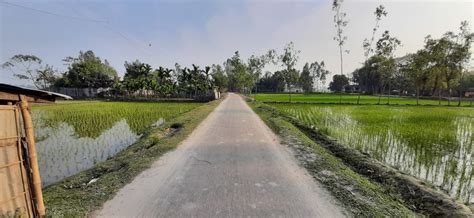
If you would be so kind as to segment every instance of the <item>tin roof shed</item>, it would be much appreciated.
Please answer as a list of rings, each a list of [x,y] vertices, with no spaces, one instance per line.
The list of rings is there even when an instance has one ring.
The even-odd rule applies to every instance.
[[[33,89],[25,88],[2,83],[0,83],[0,104],[6,104],[9,102],[16,102],[20,101],[20,95],[24,95],[29,102],[42,103],[52,103],[59,99],[64,99],[71,100],[72,97],[58,93],[48,91]]]

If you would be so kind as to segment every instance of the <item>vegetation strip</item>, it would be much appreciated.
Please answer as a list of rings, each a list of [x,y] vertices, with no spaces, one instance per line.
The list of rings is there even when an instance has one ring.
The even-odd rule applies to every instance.
[[[324,185],[341,204],[345,208],[351,213],[356,216],[371,217],[406,217],[415,216],[416,214],[406,207],[398,195],[389,194],[384,187],[370,181],[366,178],[356,173],[325,149],[316,143],[283,117],[276,111],[261,103],[254,102],[250,104],[253,109],[272,130],[282,139],[282,143],[290,147],[294,153],[299,163],[307,169],[314,178]]]
[[[321,93],[315,94],[307,93],[303,94],[299,93],[272,94],[266,93],[260,93],[255,95],[255,100],[261,101],[265,103],[284,103],[307,104],[325,104],[370,105],[407,105],[430,106],[462,106],[467,107],[472,105],[473,100],[465,99],[460,102],[450,102],[445,99],[418,99],[406,96],[381,96],[363,95],[359,96],[352,94],[344,94],[340,95],[327,93]],[[291,96],[291,103],[290,100],[290,94]]]
[[[307,135],[310,138],[321,146],[325,148],[348,165],[355,171],[360,174],[365,176],[381,185],[392,195],[397,195],[403,198],[404,203],[413,210],[420,213],[431,216],[450,216],[454,215],[461,216],[472,216],[472,211],[464,205],[452,199],[448,196],[427,186],[421,181],[413,177],[406,175],[367,156],[354,149],[344,146],[315,129],[308,127],[292,117],[278,111],[270,106],[263,104],[258,104],[258,111],[267,111],[264,113],[270,113],[275,117],[280,117],[289,122]]]
[[[79,216],[84,217],[100,207],[106,201],[112,198],[117,191],[130,182],[141,172],[147,168],[164,153],[174,148],[193,131],[221,101],[217,100],[199,107],[175,118],[172,122],[168,122],[163,126],[149,130],[140,140],[115,156],[104,162],[97,165],[93,168],[68,178],[61,182],[48,187],[44,191],[44,196],[47,216],[58,216],[62,217]]]

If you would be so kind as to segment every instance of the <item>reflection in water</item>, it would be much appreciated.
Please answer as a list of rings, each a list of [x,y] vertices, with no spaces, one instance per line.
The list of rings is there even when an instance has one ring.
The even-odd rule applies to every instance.
[[[111,128],[105,131],[98,137],[93,139],[88,137],[78,138],[75,134],[74,128],[66,123],[62,123],[56,128],[47,127],[37,128],[36,137],[42,139],[37,144],[39,164],[43,187],[59,181],[65,178],[90,168],[96,164],[103,161],[119,152],[136,141],[140,137],[133,133],[125,120],[121,120]]]
[[[67,177],[75,174],[92,167],[96,164],[104,161],[113,156],[138,140],[140,136],[133,132],[125,119],[118,121],[109,129],[102,132],[99,136],[94,138],[86,137],[79,137],[75,131],[74,127],[64,122],[55,127],[51,127],[45,124],[43,119],[45,115],[42,111],[33,111],[32,116],[35,129],[35,135],[37,143],[38,160],[42,181],[42,185],[46,186],[62,180]],[[151,126],[161,126],[166,120],[160,119]]]
[[[306,106],[277,106],[310,126],[316,126],[330,135],[336,138],[344,144],[370,154],[371,156],[392,166],[404,172],[427,181],[464,202],[474,202],[473,159],[474,150],[473,143],[473,130],[474,116],[455,116],[441,113],[435,117],[442,117],[433,124],[431,119],[423,120],[418,113],[426,114],[426,111],[413,112],[408,109],[398,108],[392,109],[388,107],[370,111],[356,107],[314,106],[310,107]],[[435,128],[429,125],[437,125]]]

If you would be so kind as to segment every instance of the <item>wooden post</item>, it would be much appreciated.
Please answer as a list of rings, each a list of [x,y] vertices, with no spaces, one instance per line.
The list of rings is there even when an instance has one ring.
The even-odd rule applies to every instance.
[[[30,161],[32,176],[34,199],[36,206],[37,211],[39,216],[45,216],[45,210],[42,193],[41,185],[41,181],[39,169],[38,165],[36,147],[34,138],[34,134],[32,120],[29,111],[27,99],[24,95],[20,95],[20,107],[23,119],[26,139],[28,146],[28,156]]]

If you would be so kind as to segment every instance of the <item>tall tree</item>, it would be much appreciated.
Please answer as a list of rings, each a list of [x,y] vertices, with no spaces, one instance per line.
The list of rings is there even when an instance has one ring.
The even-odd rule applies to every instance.
[[[333,38],[337,43],[339,48],[340,62],[340,74],[344,76],[343,63],[343,52],[349,53],[349,49],[344,51],[343,47],[348,37],[344,35],[344,29],[347,25],[349,21],[347,20],[346,19],[346,13],[342,11],[341,7],[342,7],[343,0],[333,0],[332,9],[335,13],[334,18],[333,20],[336,28],[336,34],[334,38]],[[340,104],[342,101],[342,94],[341,92],[340,99]]]
[[[42,65],[42,60],[38,57],[34,55],[25,55],[19,54],[13,56],[7,61],[1,65],[2,68],[10,70],[16,78],[23,80],[27,80],[33,84],[36,88],[41,89],[46,89],[53,85],[56,79],[56,72],[51,65]]]
[[[41,89],[46,89],[54,85],[56,82],[58,78],[56,71],[53,67],[53,66],[46,64],[46,65],[36,71],[37,73],[36,84],[41,84],[39,85]]]
[[[160,96],[162,97],[166,97],[170,96],[175,93],[176,93],[176,85],[172,77],[172,74],[173,70],[171,69],[165,68],[160,66],[159,68],[154,71],[153,72],[150,77],[151,82],[152,86],[150,88],[154,91]]]
[[[353,81],[358,84],[358,85],[365,93],[372,94],[380,93],[382,82],[382,77],[383,79],[381,68],[381,63],[386,59],[381,56],[375,55],[370,57],[368,61],[360,68],[355,70],[353,73]]]
[[[429,63],[429,53],[425,50],[420,50],[415,54],[411,55],[406,65],[402,66],[402,70],[406,75],[409,79],[413,86],[415,86],[416,94],[416,100],[418,106],[419,100],[420,90],[423,90],[430,78],[430,73],[431,71]]]
[[[474,71],[464,71],[466,72],[462,72],[459,82],[457,86],[457,89],[459,97],[458,102],[458,106],[461,106],[461,100],[464,93],[470,88],[474,87]],[[472,99],[470,102],[471,106],[472,104]]]
[[[392,83],[394,71],[396,70],[396,62],[394,58],[394,53],[397,48],[402,44],[397,38],[390,35],[389,31],[385,31],[380,39],[376,42],[376,55],[382,57],[382,60],[380,64],[380,69],[382,73],[382,91],[387,84],[389,90],[388,97],[388,104],[390,104],[391,85]],[[379,97],[379,104],[380,102],[381,94]]]
[[[365,40],[364,38],[363,44],[365,60],[364,65],[366,61],[367,62],[371,54],[374,50],[372,47],[373,43],[375,39],[375,36],[379,27],[379,22],[381,21],[382,17],[387,16],[388,13],[386,12],[384,7],[383,5],[379,5],[376,9],[374,13],[375,17],[375,24],[373,29],[372,30],[372,34],[370,40],[366,38]],[[361,103],[360,102],[361,93],[361,89],[359,86],[359,91],[358,95],[357,104]]]
[[[433,66],[434,77],[432,94],[434,94],[434,90],[437,89],[439,98],[441,95],[441,90],[444,85],[448,93],[448,104],[450,104],[450,98],[452,94],[452,89],[456,84],[470,59],[471,55],[470,48],[474,38],[474,34],[470,32],[468,23],[464,20],[461,24],[459,33],[449,32],[445,33],[441,39],[434,39],[429,36],[426,39],[424,48],[430,55],[430,62]]]
[[[310,68],[309,67],[312,76],[313,82],[313,84],[317,83],[318,81],[324,84],[326,80],[326,77],[329,73],[329,71],[325,69],[325,65],[324,61],[319,62],[315,61],[316,62],[311,63]]]
[[[230,90],[234,91],[249,92],[255,81],[251,74],[248,72],[248,68],[246,64],[242,60],[238,51],[236,51],[232,57],[226,60],[224,64],[225,70],[228,76],[229,80],[229,86]]]
[[[224,92],[226,88],[228,85],[228,80],[227,76],[224,71],[221,65],[212,65],[211,68],[211,73],[213,80],[214,84],[218,89],[220,92]]]
[[[295,68],[296,64],[298,60],[300,51],[295,49],[294,47],[294,43],[290,41],[284,48],[283,52],[279,57],[280,62],[281,60],[281,66],[285,68],[281,71],[281,72],[285,80],[286,85],[289,92],[289,100],[291,103],[291,87],[295,85],[297,85],[299,77],[299,72]]]
[[[320,62],[316,61],[310,64],[306,62],[299,78],[299,83],[302,88],[304,92],[308,93],[313,91],[315,82],[316,83],[321,82],[325,83],[326,77],[329,73],[329,71],[325,69],[325,65],[324,60]]]
[[[266,54],[259,56],[253,55],[248,59],[247,68],[248,66],[248,71],[253,79],[253,85],[257,84],[256,83],[260,78],[262,74],[262,72],[265,66],[270,63],[275,63],[276,61],[276,52],[274,49],[270,49]],[[255,86],[256,90],[255,90],[257,93],[257,86]]]
[[[93,88],[104,88],[111,87],[117,79],[117,73],[114,68],[111,67],[107,60],[102,61],[99,57],[96,56],[91,50],[84,52],[80,51],[78,58],[72,57],[67,57],[63,60],[68,66],[68,70],[63,76],[66,83],[65,85],[69,87],[86,88],[86,87]]]
[[[388,13],[386,12],[384,7],[383,5],[379,5],[376,9],[374,13],[375,17],[375,24],[373,29],[372,30],[372,34],[370,40],[366,38],[365,40],[364,38],[363,45],[364,51],[365,61],[367,61],[371,54],[374,50],[372,47],[373,44],[375,39],[375,36],[379,27],[379,22],[381,21],[382,17],[387,16]]]
[[[313,77],[311,74],[310,70],[310,66],[307,62],[304,66],[300,76],[299,81],[301,87],[305,93],[309,93],[313,91]]]
[[[130,62],[125,61],[124,66],[126,71],[124,76],[124,80],[131,79],[135,79],[143,77],[147,77],[151,75],[153,70],[152,69],[151,65],[144,63],[143,63],[138,60],[134,60],[136,61]]]
[[[124,76],[123,83],[127,90],[133,93],[139,90],[142,94],[146,94],[150,91],[156,88],[156,82],[151,78],[153,70],[150,64],[143,63],[138,60],[132,61],[134,62],[129,62],[125,61],[124,66],[126,71]]]
[[[334,92],[342,92],[344,88],[345,87],[349,85],[349,78],[344,75],[337,75],[337,74],[333,76],[333,80],[331,81],[329,85],[329,89]]]

